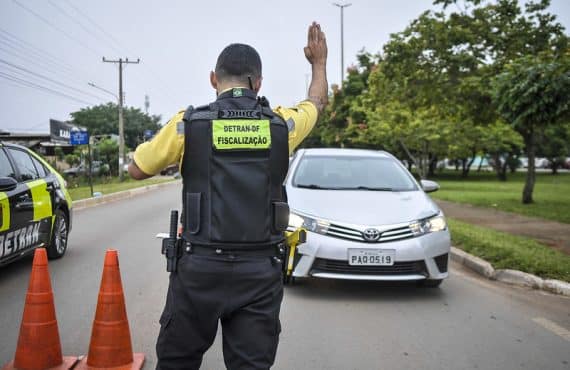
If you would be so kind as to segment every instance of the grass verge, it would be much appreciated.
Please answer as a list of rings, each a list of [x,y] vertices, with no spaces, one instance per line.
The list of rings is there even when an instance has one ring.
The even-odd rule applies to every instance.
[[[109,181],[109,182],[93,184],[93,192],[100,192],[104,195],[117,192],[150,185],[166,182],[175,180],[169,176],[164,178],[152,178],[140,181],[129,179],[127,179],[122,182],[115,178]],[[82,183],[81,185],[71,184],[67,187],[71,196],[74,201],[91,197],[89,186]]]
[[[453,219],[447,218],[453,245],[465,251],[488,261],[497,269],[513,269],[537,275],[541,277],[562,280],[570,283],[570,256],[566,255],[561,252],[552,249],[532,239],[513,235],[469,224]]]
[[[474,172],[470,173],[468,178],[462,179],[458,174],[451,172],[436,175],[435,179],[442,188],[437,192],[430,194],[433,198],[468,204],[510,212],[528,216],[537,217],[570,224],[570,173],[563,173],[554,176],[548,173],[538,173],[533,195],[535,203],[526,205],[522,204],[521,200],[524,183],[525,173],[510,174],[506,182],[500,181],[491,173],[480,173]]]

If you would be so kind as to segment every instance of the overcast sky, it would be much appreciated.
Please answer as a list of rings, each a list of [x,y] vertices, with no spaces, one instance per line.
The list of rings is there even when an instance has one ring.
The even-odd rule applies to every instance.
[[[267,96],[273,105],[290,105],[304,98],[307,78],[310,68],[303,55],[308,24],[314,20],[320,22],[327,36],[329,47],[328,84],[340,82],[340,11],[327,0],[305,0],[271,1],[267,0],[215,1],[168,0],[158,1],[136,0],[0,0],[0,129],[21,132],[48,132],[50,118],[68,121],[70,113],[86,106],[114,100],[113,96],[87,85],[91,82],[118,95],[118,66],[100,61],[103,56],[109,59],[128,58],[132,60],[141,59],[141,63],[127,66],[123,77],[127,105],[144,109],[145,94],[149,96],[151,114],[162,115],[162,123],[188,105],[202,105],[216,98],[209,82],[209,73],[213,68],[219,52],[227,45],[234,42],[248,43],[255,47],[262,57],[264,78],[261,94]],[[410,21],[432,6],[432,0],[352,0],[352,6],[345,9],[345,66],[355,63],[355,54],[362,48],[372,52],[378,52],[392,33],[403,30]],[[570,28],[570,0],[552,0],[551,10],[566,28]]]

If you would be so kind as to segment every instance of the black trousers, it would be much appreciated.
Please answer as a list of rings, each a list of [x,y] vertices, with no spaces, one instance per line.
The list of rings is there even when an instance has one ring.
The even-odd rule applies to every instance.
[[[269,369],[274,363],[280,331],[279,315],[283,292],[281,264],[274,261],[269,257],[224,255],[208,255],[184,254],[178,262],[178,272],[171,273],[166,305],[160,319],[161,327],[156,347],[158,360],[157,369],[200,369],[203,355],[212,344],[215,338],[219,321],[222,325],[224,362],[228,369]]]

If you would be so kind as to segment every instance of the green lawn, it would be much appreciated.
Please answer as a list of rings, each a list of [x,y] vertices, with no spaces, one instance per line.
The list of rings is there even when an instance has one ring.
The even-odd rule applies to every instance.
[[[537,173],[537,180],[534,190],[534,204],[524,205],[521,202],[522,191],[524,184],[525,173],[509,174],[506,182],[499,181],[493,173],[482,173],[472,172],[466,179],[462,179],[458,174],[452,171],[438,173],[433,179],[439,183],[441,187],[439,191],[430,194],[433,198],[471,204],[478,206],[492,208],[510,212],[553,220],[565,223],[570,223],[570,173],[564,173],[553,175],[549,173]]]
[[[152,178],[140,181],[133,180],[129,178],[120,183],[116,177],[106,182],[100,183],[94,183],[93,188],[93,192],[100,192],[104,195],[112,193],[149,185],[156,184],[164,182],[173,181],[173,178]],[[83,180],[79,183],[68,183],[68,189],[73,200],[78,200],[91,197],[89,186]]]
[[[448,224],[450,229],[453,245],[488,261],[497,269],[514,269],[537,275],[543,278],[557,279],[570,282],[570,256],[564,254],[539,243],[532,239],[495,231],[491,229],[472,225],[453,219],[447,218]]]

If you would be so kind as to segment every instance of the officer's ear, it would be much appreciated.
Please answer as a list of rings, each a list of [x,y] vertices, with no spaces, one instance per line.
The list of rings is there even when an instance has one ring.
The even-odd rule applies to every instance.
[[[211,71],[210,75],[210,79],[211,85],[216,91],[218,87],[218,81],[216,75],[214,71]]]
[[[262,83],[262,77],[259,77],[254,83],[254,90],[257,94],[260,91]]]

